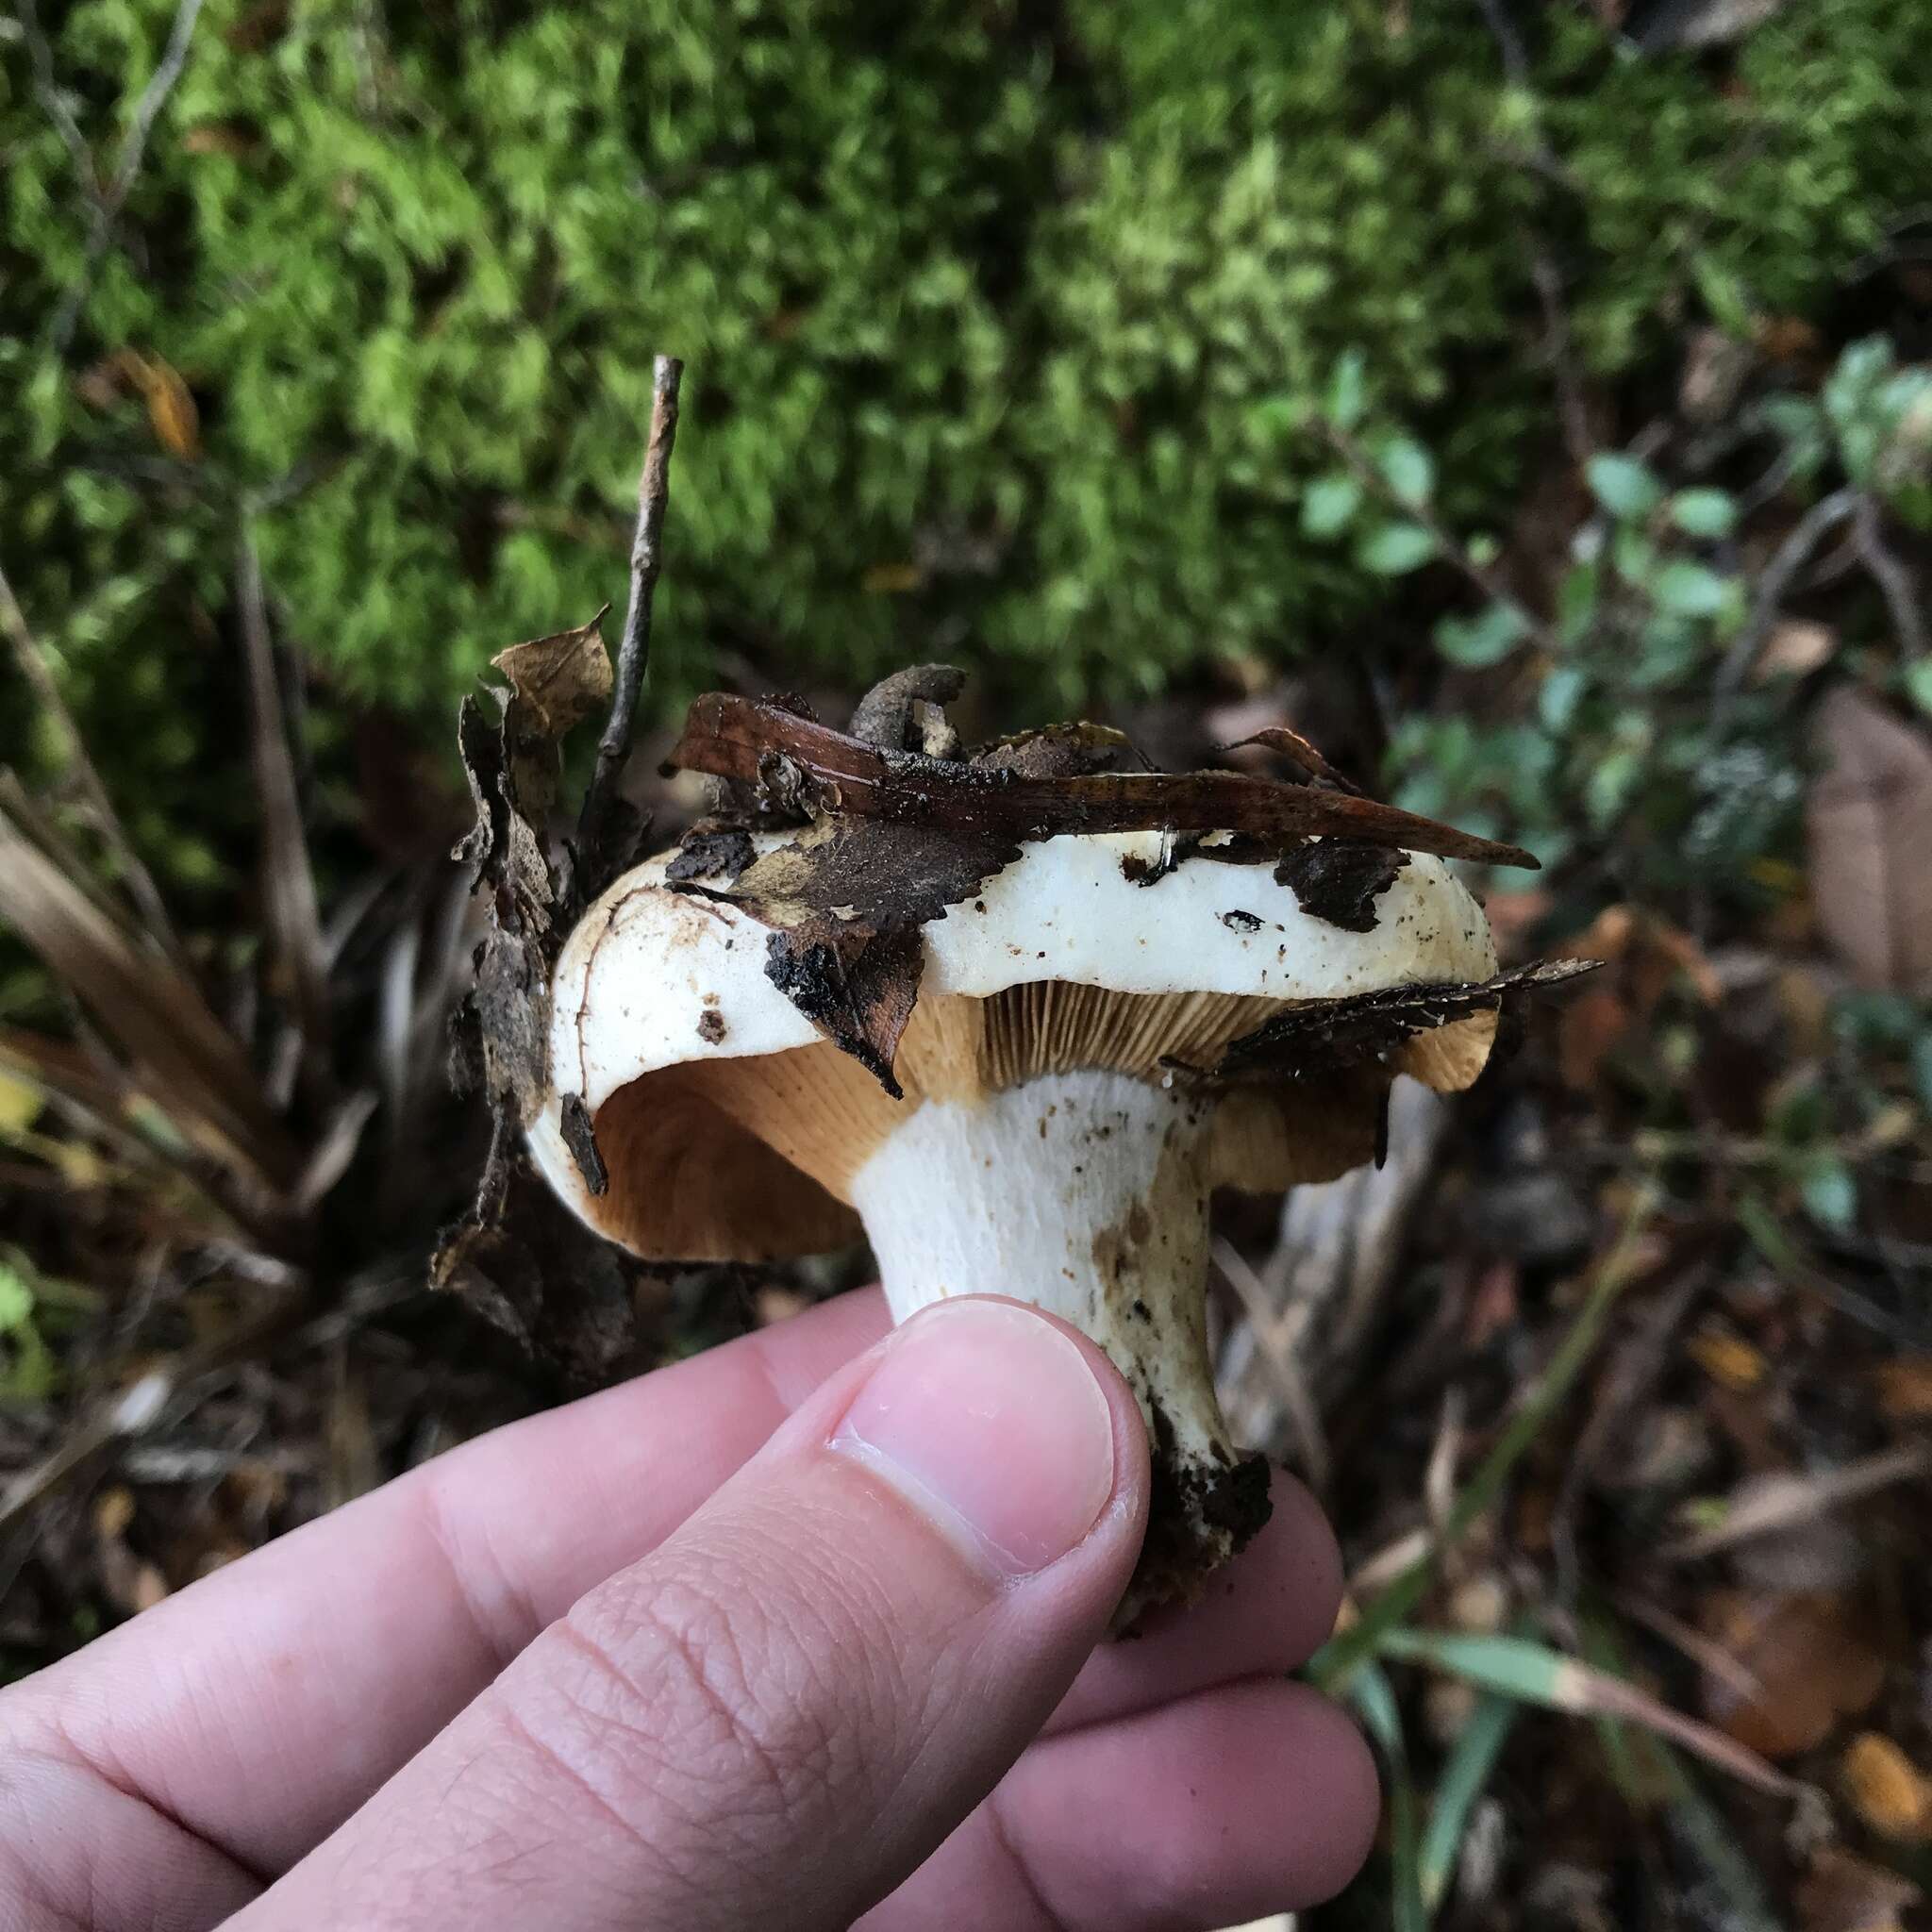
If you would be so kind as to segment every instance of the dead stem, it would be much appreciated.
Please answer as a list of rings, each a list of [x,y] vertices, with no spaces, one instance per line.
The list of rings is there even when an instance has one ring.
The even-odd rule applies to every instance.
[[[50,332],[55,354],[63,353],[73,336],[116,221],[139,174],[155,121],[184,69],[202,0],[182,0],[160,59],[136,105],[112,181],[96,198],[93,220],[87,240],[81,276],[63,302]]]
[[[150,935],[178,965],[184,957],[158,889],[136,851],[91,758],[45,655],[31,629],[4,572],[0,568],[0,625],[5,626],[20,669],[58,737],[67,768],[88,807],[100,836],[111,853]]]
[[[637,706],[648,662],[654,591],[661,566],[661,537],[668,498],[668,474],[677,425],[683,363],[675,358],[658,355],[654,363],[653,404],[639,488],[639,511],[630,561],[629,597],[619,646],[610,711],[598,743],[595,765],[584,795],[578,824],[580,883],[586,897],[595,896],[610,856],[605,851],[616,786],[628,757]]]

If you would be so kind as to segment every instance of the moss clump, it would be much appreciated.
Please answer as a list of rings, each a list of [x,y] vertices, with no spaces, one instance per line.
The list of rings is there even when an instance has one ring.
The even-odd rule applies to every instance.
[[[1552,9],[1527,89],[1511,89],[1476,8],[1240,0],[1203,14],[1141,1],[912,10],[849,0],[591,0],[374,11],[324,0],[208,0],[189,64],[63,349],[49,335],[81,276],[91,207],[18,38],[0,50],[0,555],[66,669],[83,719],[154,812],[165,816],[232,713],[228,612],[238,501],[269,491],[258,540],[289,629],[339,688],[436,717],[502,642],[574,621],[620,583],[654,349],[691,363],[659,628],[662,699],[687,692],[722,651],[856,687],[908,651],[982,651],[1041,707],[1159,683],[1208,655],[1276,655],[1379,593],[1376,578],[1297,533],[1303,489],[1324,462],[1304,425],[1341,350],[1360,348],[1379,402],[1426,428],[1458,514],[1500,514],[1547,404],[1528,233],[1564,270],[1581,353],[1608,376],[1644,366],[1688,312],[1816,311],[1846,264],[1932,190],[1932,12],[1909,0],[1787,8],[1718,75],[1707,60],[1627,58],[1578,10]],[[47,18],[56,82],[105,172],[173,17],[165,0],[87,0]],[[141,379],[178,371],[200,414],[192,444]],[[0,756],[22,756],[20,707],[0,708]]]

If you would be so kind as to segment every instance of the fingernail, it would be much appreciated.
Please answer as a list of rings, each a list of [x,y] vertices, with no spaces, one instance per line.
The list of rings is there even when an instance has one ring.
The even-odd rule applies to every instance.
[[[969,1299],[939,1304],[919,1314],[895,1336],[832,1437],[833,1448],[862,1461],[887,1478],[943,1531],[1004,1579],[1033,1574],[1075,1547],[1093,1527],[1113,1492],[1114,1431],[1108,1399],[1082,1353],[1065,1334],[1033,1310],[1015,1305]]]

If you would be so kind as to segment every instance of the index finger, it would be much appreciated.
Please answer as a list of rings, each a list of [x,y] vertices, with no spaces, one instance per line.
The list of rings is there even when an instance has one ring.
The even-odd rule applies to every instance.
[[[516,1424],[461,1446],[206,1578],[6,1694],[11,1726],[39,1724],[93,1766],[259,1874],[278,1873],[327,1834],[466,1705],[537,1633],[588,1591],[651,1550],[746,1459],[813,1387],[887,1331],[884,1302],[876,1290],[851,1294],[691,1360]]]

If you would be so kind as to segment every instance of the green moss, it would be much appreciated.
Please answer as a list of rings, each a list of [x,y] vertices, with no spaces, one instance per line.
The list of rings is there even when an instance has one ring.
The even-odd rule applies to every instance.
[[[1581,355],[1611,378],[1657,362],[1687,313],[1815,312],[1897,211],[1932,197],[1932,12],[1907,0],[1786,8],[1720,76],[1707,60],[1625,58],[1578,9],[1553,9],[1529,92],[1509,91],[1476,8],[1415,8],[1400,32],[1382,0],[1233,0],[1206,13],[1135,0],[935,10],[845,0],[582,0],[566,8],[465,0],[386,12],[339,0],[213,0],[64,360],[48,359],[48,324],[81,275],[89,207],[18,40],[1,43],[0,550],[109,763],[163,823],[235,724],[230,596],[238,498],[306,478],[259,520],[264,567],[291,628],[331,684],[434,722],[501,643],[572,621],[621,588],[653,350],[690,361],[660,626],[659,702],[690,691],[723,649],[781,672],[856,684],[910,650],[990,658],[1039,709],[1150,687],[1220,653],[1280,657],[1387,592],[1342,552],[1300,536],[1301,498],[1324,461],[1305,423],[1341,350],[1361,348],[1374,400],[1426,436],[1458,517],[1501,517],[1550,416],[1529,238],[1563,266]],[[109,157],[170,25],[169,0],[45,2],[58,76],[98,156]],[[170,458],[137,395],[76,378],[123,348],[163,358],[193,389],[205,455]],[[0,689],[0,757],[28,756],[21,707]]]

